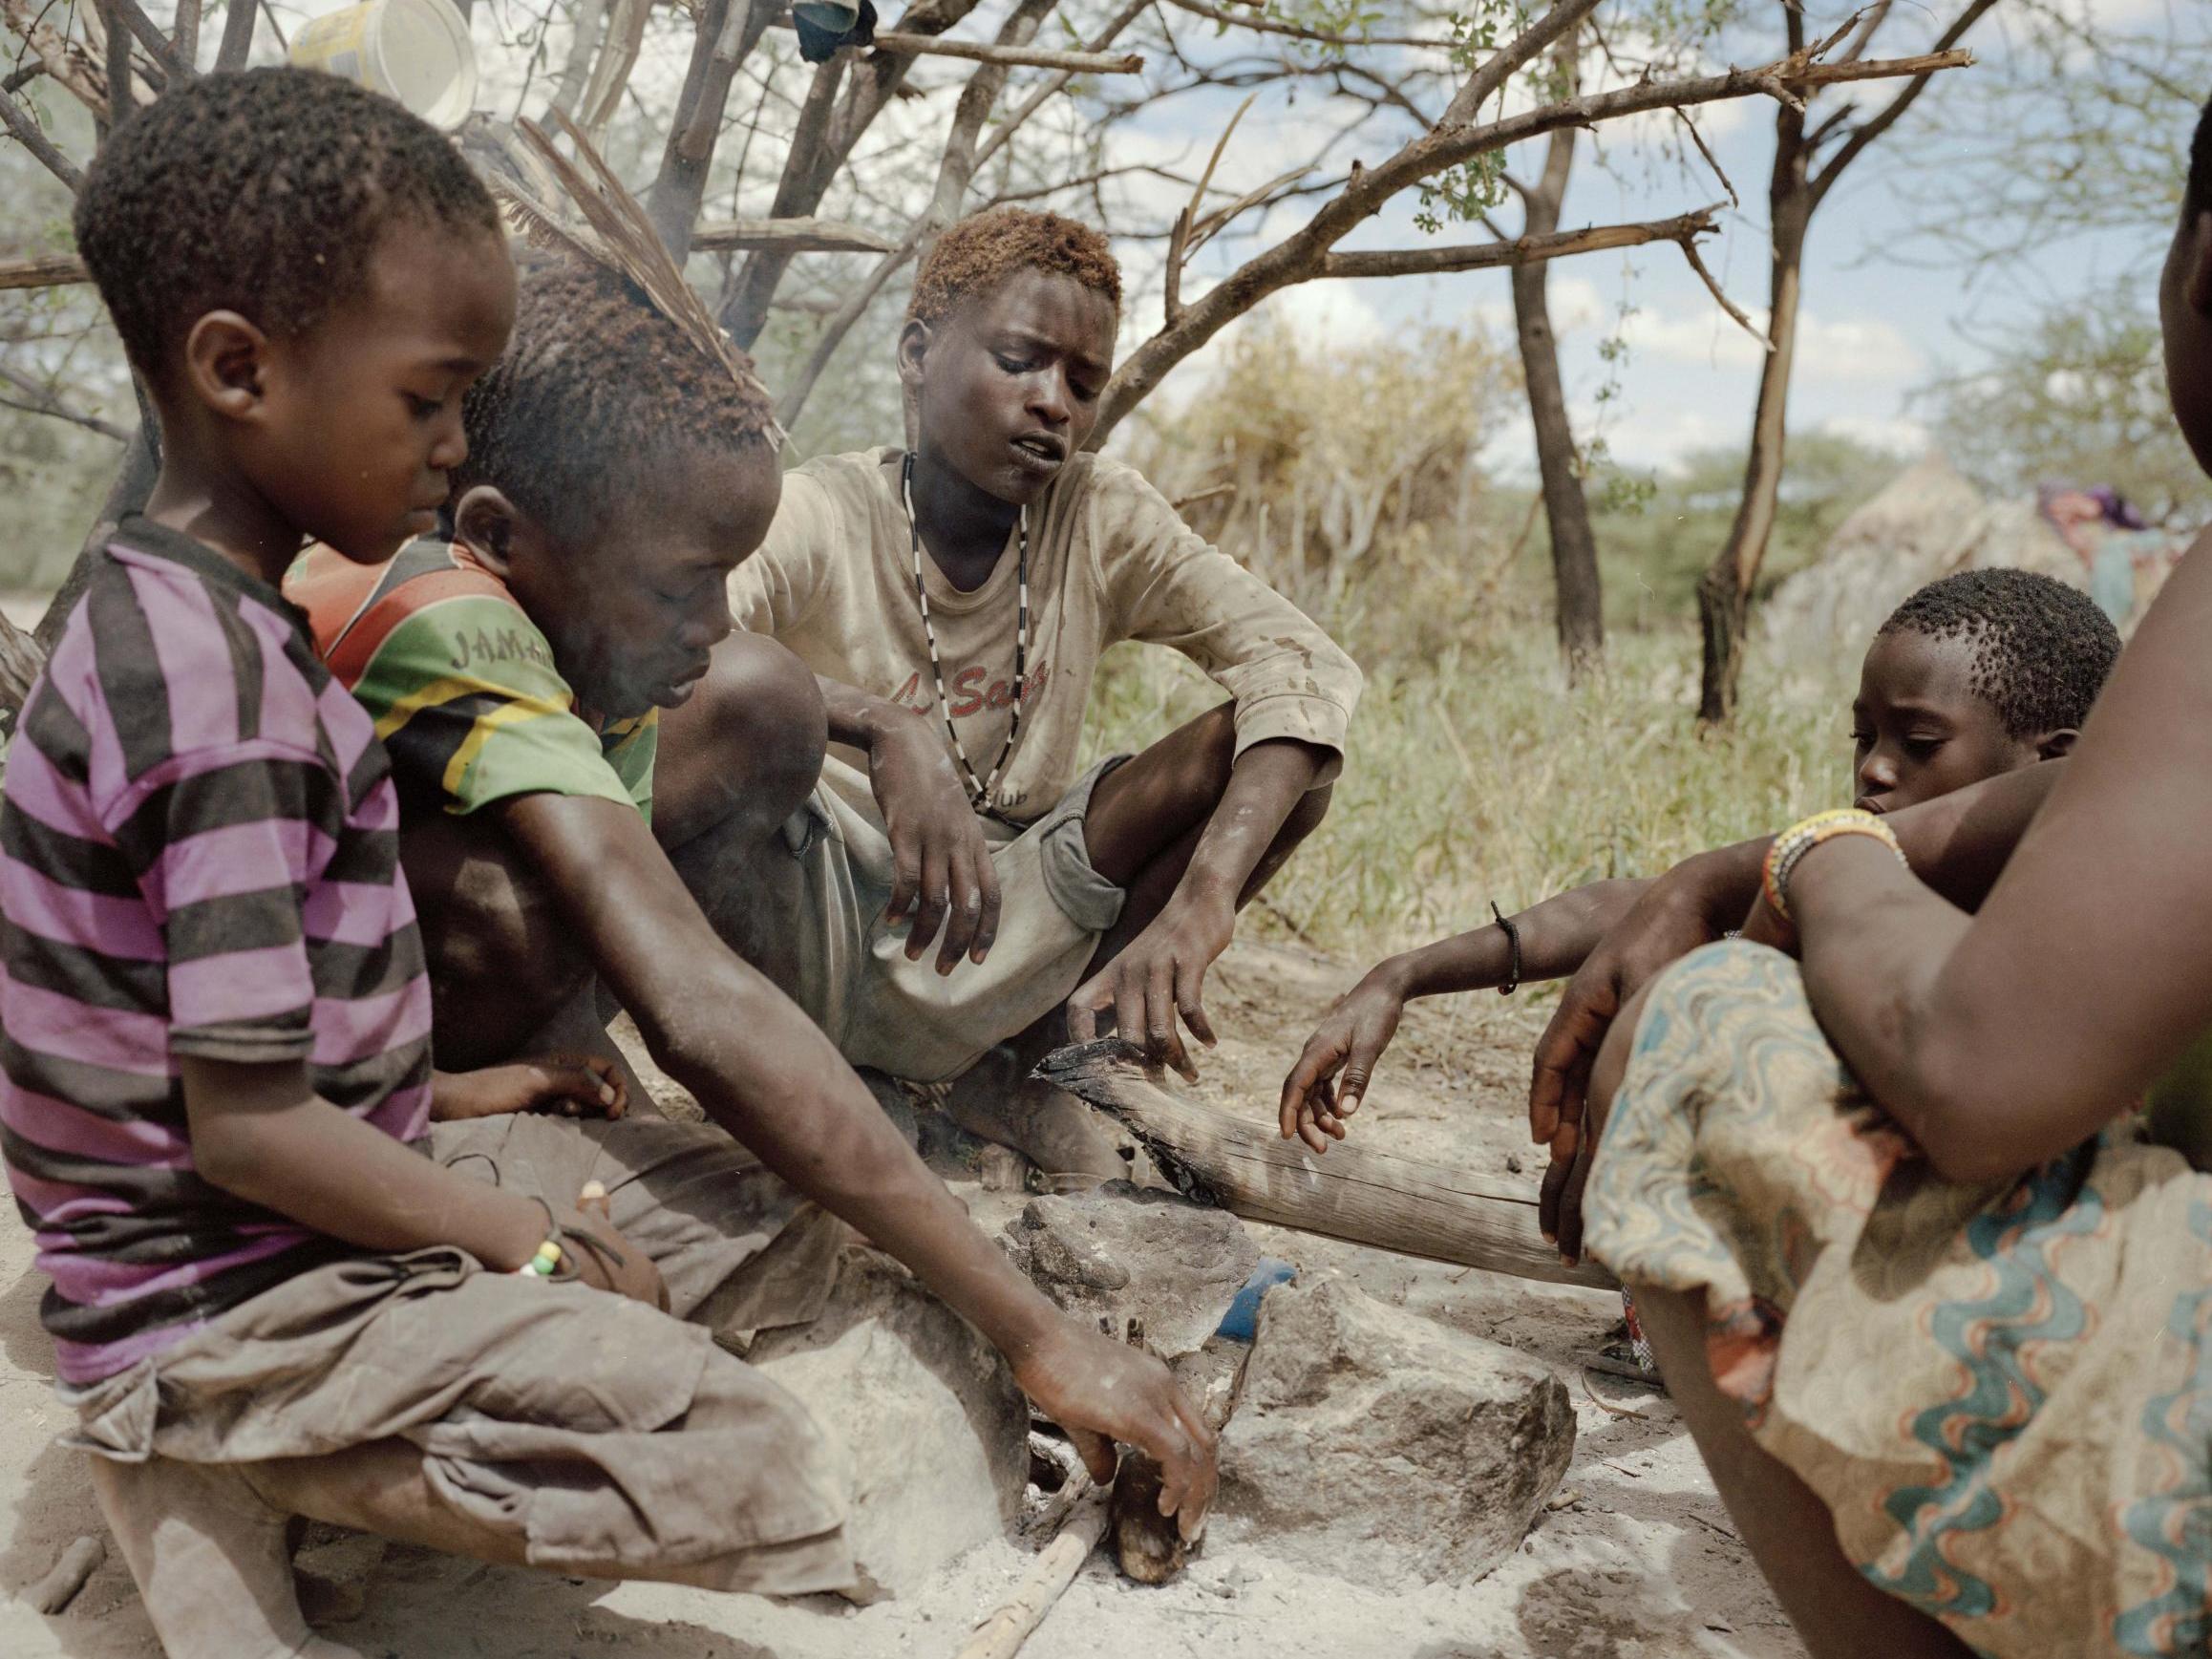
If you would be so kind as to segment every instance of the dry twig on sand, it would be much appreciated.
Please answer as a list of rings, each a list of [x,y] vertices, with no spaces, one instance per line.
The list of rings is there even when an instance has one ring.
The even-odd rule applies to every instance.
[[[1052,1543],[1039,1552],[1012,1596],[980,1624],[958,1652],[955,1659],[1011,1659],[1047,1615],[1103,1537],[1109,1517],[1105,1493],[1095,1491],[1077,1510]]]

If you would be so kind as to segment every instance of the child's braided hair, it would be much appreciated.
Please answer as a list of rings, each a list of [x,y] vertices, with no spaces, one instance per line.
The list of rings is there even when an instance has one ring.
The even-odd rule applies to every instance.
[[[1091,226],[1052,213],[999,206],[957,222],[938,239],[917,277],[906,316],[933,327],[968,299],[991,292],[1016,271],[1028,268],[1073,277],[1082,286],[1105,296],[1118,313],[1122,291],[1121,271],[1104,235]]]
[[[718,448],[734,454],[754,444],[775,452],[779,436],[772,406],[741,352],[742,381],[613,271],[563,259],[523,274],[508,351],[465,393],[463,417],[470,454],[452,479],[456,494],[475,483],[494,484],[568,546],[584,546],[607,530],[619,505],[634,497],[640,471],[682,447]]]
[[[212,309],[232,309],[277,336],[304,332],[361,291],[382,227],[408,213],[435,225],[498,235],[499,216],[484,186],[441,134],[394,101],[325,73],[292,68],[261,68],[185,81],[128,120],[99,150],[74,205],[74,239],[133,362],[158,385],[192,323]]]
[[[1929,584],[1907,598],[1878,629],[1878,637],[1907,630],[1934,639],[1969,637],[1975,649],[1969,689],[1994,708],[2008,734],[2017,739],[2081,726],[2119,654],[2121,642],[2114,624],[2087,594],[2052,577],[2018,568],[1985,568],[1960,572]]]

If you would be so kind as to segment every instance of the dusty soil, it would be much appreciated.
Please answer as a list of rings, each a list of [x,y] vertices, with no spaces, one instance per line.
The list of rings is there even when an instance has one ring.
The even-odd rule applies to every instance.
[[[1733,1532],[1675,1414],[1665,1398],[1582,1370],[1619,1308],[1607,1293],[1536,1286],[1258,1227],[1260,1248],[1312,1272],[1342,1272],[1371,1293],[1536,1355],[1558,1370],[1577,1401],[1579,1437],[1572,1469],[1522,1547],[1480,1581],[1393,1594],[1272,1563],[1262,1546],[1213,1541],[1177,1585],[1135,1587],[1096,1555],[1024,1649],[1025,1659],[1662,1659],[1680,1654],[1794,1659],[1802,1652]],[[330,1635],[372,1655],[534,1659],[608,1652],[652,1659],[952,1659],[970,1627],[1010,1593],[1029,1556],[1018,1542],[997,1542],[968,1552],[917,1596],[857,1611],[829,1597],[787,1604],[651,1585],[607,1585],[482,1565],[341,1537],[307,1552]],[[1533,1187],[1536,1168],[1521,1114],[1527,1053],[1547,1005],[1525,994],[1508,1002],[1484,994],[1414,1007],[1372,1089],[1356,1135],[1409,1156],[1446,1159]],[[26,1230],[12,1214],[0,1221],[0,1591],[15,1591],[42,1575],[78,1535],[103,1533],[79,1456],[53,1445],[66,1419],[50,1393],[50,1350],[35,1314],[43,1287]],[[1208,1008],[1223,1037],[1196,1092],[1223,1109],[1268,1118],[1281,1076],[1313,1018],[1352,976],[1343,966],[1296,947],[1243,943],[1228,953],[1211,981]],[[65,1614],[42,1620],[0,1601],[0,1655],[147,1659],[159,1652],[127,1575],[112,1555]],[[993,1230],[1019,1206],[1020,1195],[971,1189],[963,1194]]]

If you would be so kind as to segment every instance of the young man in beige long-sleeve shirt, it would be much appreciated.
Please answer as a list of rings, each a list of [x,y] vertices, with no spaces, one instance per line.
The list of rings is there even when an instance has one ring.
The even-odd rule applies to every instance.
[[[817,673],[834,748],[809,805],[764,849],[728,830],[732,747],[752,735],[741,675],[713,672],[691,703],[663,722],[659,833],[722,933],[795,995],[854,1062],[924,1082],[959,1076],[995,1048],[997,1061],[948,1101],[967,1127],[1022,1149],[1050,1171],[1119,1172],[1110,1139],[1072,1100],[1017,1081],[1067,1006],[1069,1036],[1088,1037],[1103,1016],[1181,1071],[1191,1070],[1178,1024],[1210,1044],[1202,984],[1232,935],[1235,916],[1325,813],[1361,679],[1351,660],[1297,608],[1193,533],[1133,468],[1082,452],[1111,371],[1121,278],[1100,234],[1056,216],[1003,209],[964,221],[942,238],[921,272],[899,348],[902,377],[918,418],[916,447],[824,457],[791,473],[768,541],[731,579],[732,606],[743,629],[776,637]],[[1123,638],[1171,645],[1228,691],[1229,700],[1149,746],[1074,776],[1077,742],[1100,652]]]

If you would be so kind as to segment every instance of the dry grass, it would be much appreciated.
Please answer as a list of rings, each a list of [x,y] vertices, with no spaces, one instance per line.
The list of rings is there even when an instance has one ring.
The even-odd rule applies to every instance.
[[[1755,664],[1746,679],[1745,712],[1733,732],[1701,736],[1691,716],[1698,643],[1688,627],[1613,636],[1606,671],[1570,690],[1557,658],[1549,619],[1537,594],[1488,595],[1491,604],[1438,606],[1439,594],[1412,592],[1398,614],[1347,613],[1325,620],[1368,670],[1368,688],[1353,726],[1350,759],[1326,823],[1270,887],[1262,915],[1322,947],[1364,959],[1478,924],[1493,897],[1509,912],[1565,887],[1602,877],[1654,873],[1693,850],[1747,837],[1835,801],[1848,767],[1847,696],[1833,678],[1826,695],[1807,692],[1801,671],[1786,692]],[[1126,645],[1107,656],[1086,734],[1087,754],[1138,748],[1218,700],[1220,692],[1176,655]]]

